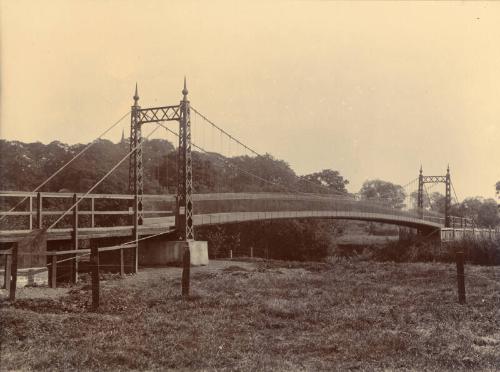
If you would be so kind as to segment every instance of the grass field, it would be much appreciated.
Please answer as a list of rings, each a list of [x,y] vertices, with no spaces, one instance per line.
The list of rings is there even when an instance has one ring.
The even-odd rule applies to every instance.
[[[196,270],[192,276],[192,296],[188,301],[180,298],[179,268],[148,270],[123,280],[109,280],[102,284],[102,305],[98,313],[88,312],[90,293],[84,283],[58,297],[40,298],[21,298],[14,304],[4,303],[0,312],[2,329],[1,370],[112,370],[135,369],[240,370],[249,371],[272,370],[380,370],[384,369],[443,370],[469,369],[484,370],[500,370],[500,268],[466,266],[467,305],[457,305],[455,267],[447,264],[404,264],[342,261],[329,264],[270,262],[230,262],[212,261],[215,268]]]

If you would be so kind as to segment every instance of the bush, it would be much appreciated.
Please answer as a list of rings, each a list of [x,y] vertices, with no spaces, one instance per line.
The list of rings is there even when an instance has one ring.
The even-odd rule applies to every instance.
[[[233,256],[249,256],[251,247],[253,248],[254,256],[274,259],[304,261],[319,261],[325,259],[331,252],[334,245],[332,239],[334,226],[331,222],[315,220],[282,220],[278,221],[259,221],[236,224],[209,226],[204,226],[197,229],[197,240],[208,240],[209,256],[215,258],[229,256],[229,250],[233,251]]]
[[[409,262],[430,262],[434,261],[443,262],[454,262],[455,258],[455,252],[460,251],[464,252],[465,259],[468,263],[482,265],[500,265],[500,239],[489,240],[467,239],[460,241],[447,243],[443,243],[436,241],[431,241],[419,240],[418,237],[412,240],[407,240],[391,242],[381,245],[374,245],[369,247],[373,258],[378,261]]]

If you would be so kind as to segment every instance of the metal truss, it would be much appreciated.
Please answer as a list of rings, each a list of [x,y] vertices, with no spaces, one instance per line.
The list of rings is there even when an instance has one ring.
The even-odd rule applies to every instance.
[[[425,183],[446,183],[446,176],[422,176],[422,182]]]
[[[450,227],[452,223],[451,208],[451,181],[450,170],[448,166],[446,176],[424,176],[422,172],[422,168],[420,168],[419,180],[418,191],[418,208],[423,216],[423,205],[424,195],[423,197],[424,185],[426,183],[433,183],[431,184],[444,183],[445,185],[445,227]]]
[[[181,240],[194,240],[193,211],[192,188],[193,190],[192,173],[191,138],[190,104],[187,98],[188,91],[185,84],[182,92],[184,96],[183,100],[180,105],[181,117],[179,121],[179,136],[178,159],[178,174],[177,197],[176,222],[176,228],[179,234]]]
[[[150,108],[140,109],[137,110],[137,119],[139,124],[154,122],[169,121],[179,121],[181,118],[181,108],[180,104],[175,106],[167,106]]]
[[[136,88],[131,116],[130,148],[135,150],[130,159],[129,170],[129,192],[135,194],[134,209],[134,234],[137,234],[137,226],[143,224],[143,170],[142,141],[142,124],[166,121],[179,121],[178,170],[177,201],[175,218],[176,228],[180,240],[194,240],[193,211],[192,191],[193,193],[192,170],[191,140],[190,104],[187,98],[188,92],[184,81],[183,98],[179,105],[148,108],[141,108],[138,104],[139,99]]]

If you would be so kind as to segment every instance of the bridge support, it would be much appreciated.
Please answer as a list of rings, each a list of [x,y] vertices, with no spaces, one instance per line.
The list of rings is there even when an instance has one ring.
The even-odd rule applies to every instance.
[[[420,168],[418,186],[418,190],[417,205],[419,213],[421,219],[423,219],[424,203],[424,194],[423,196],[424,188],[423,172],[422,165]]]
[[[149,108],[141,108],[138,104],[139,98],[136,85],[133,105],[131,111],[131,122],[130,149],[134,151],[130,161],[129,176],[129,190],[135,195],[134,203],[133,240],[138,240],[138,229],[143,221],[143,175],[141,126],[145,123],[156,123],[168,121],[179,121],[179,133],[177,175],[177,190],[175,216],[176,241],[152,240],[152,243],[141,244],[141,258],[138,254],[138,247],[136,251],[135,269],[137,272],[139,261],[143,264],[163,264],[178,261],[181,247],[182,247],[182,260],[185,273],[191,264],[208,264],[208,252],[206,242],[198,242],[194,240],[193,205],[192,194],[193,190],[192,171],[190,105],[186,83],[184,78],[183,97],[178,106],[168,106]]]
[[[448,165],[447,172],[445,176],[424,176],[422,168],[421,166],[418,181],[419,179],[418,185],[417,206],[420,214],[420,218],[424,218],[424,185],[427,183],[445,183],[445,207],[444,205],[445,222],[444,220],[445,227],[451,227],[452,222],[451,213],[451,180],[450,169]]]
[[[175,221],[177,233],[178,231],[179,240],[186,241],[194,240],[193,212],[192,191],[193,182],[192,181],[192,167],[191,144],[190,104],[187,98],[188,91],[186,85],[186,81],[184,78],[183,99],[180,103],[179,138],[178,155],[178,170],[177,201]]]
[[[450,169],[448,165],[447,170],[447,172],[445,178],[445,227],[451,227],[451,182]]]
[[[133,193],[134,197],[132,208],[133,208],[133,227],[132,240],[136,241],[139,239],[138,226],[143,224],[143,174],[142,151],[142,124],[139,120],[138,114],[140,109],[138,103],[139,99],[137,85],[136,86],[134,97],[134,103],[131,109],[131,121],[130,144],[130,151],[133,151],[130,156],[129,173],[129,192]],[[135,248],[134,272],[138,272],[138,247]]]

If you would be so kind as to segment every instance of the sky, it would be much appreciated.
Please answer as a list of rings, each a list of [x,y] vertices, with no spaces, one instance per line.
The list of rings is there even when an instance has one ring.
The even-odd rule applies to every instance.
[[[337,170],[350,181],[348,190],[356,193],[366,179],[381,179],[403,185],[417,177],[420,164],[426,175],[444,175],[449,163],[453,183],[459,199],[471,196],[495,197],[495,182],[500,181],[500,2],[427,2],[233,1],[187,2],[106,0],[50,1],[0,0],[0,139],[48,143],[54,140],[72,144],[90,142],[130,109],[135,83],[139,86],[140,106],[176,105],[181,98],[182,82],[186,75],[191,104],[215,123],[258,151],[286,161],[300,175],[328,168]],[[212,150],[221,151],[220,144],[199,120],[193,123],[193,140]],[[119,141],[123,127],[129,133],[128,117],[106,137],[115,142]],[[156,137],[175,140],[162,130]]]

